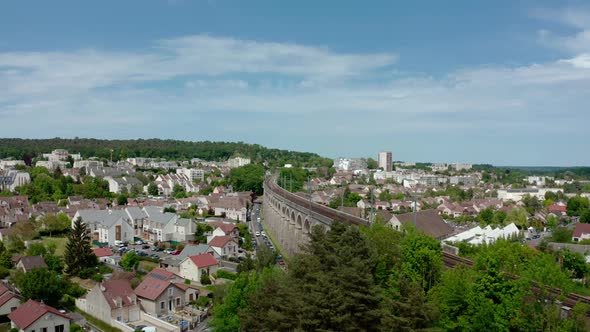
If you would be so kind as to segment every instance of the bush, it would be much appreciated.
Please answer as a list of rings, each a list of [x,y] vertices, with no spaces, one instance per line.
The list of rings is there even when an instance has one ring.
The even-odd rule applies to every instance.
[[[76,324],[71,324],[70,327],[70,332],[82,332],[84,331],[80,325]]]
[[[97,282],[102,282],[104,279],[102,275],[103,274],[98,273],[93,276],[92,275],[92,280],[93,280]]]
[[[237,278],[237,274],[233,273],[223,270],[218,270],[217,272],[217,276],[218,278],[222,278],[230,280],[234,280]]]
[[[191,280],[187,279],[185,279],[184,282],[184,284],[189,285],[191,284]]]
[[[66,292],[66,294],[71,296],[75,298],[78,298],[86,294],[87,293],[86,289],[85,289],[79,285],[74,283],[70,283]]]
[[[201,284],[203,285],[207,285],[211,284],[211,280],[209,276],[210,275],[204,274],[203,273],[200,279]]]
[[[110,267],[104,264],[100,264],[98,267],[98,269],[99,273],[104,274],[108,274],[113,272],[113,269]]]
[[[0,279],[3,279],[7,277],[10,273],[9,269],[8,269],[5,267],[0,266]]]
[[[82,279],[89,279],[93,277],[96,273],[96,268],[91,267],[81,270],[78,274],[78,276]]]
[[[209,306],[210,300],[208,297],[204,296],[201,296],[197,298],[196,303],[195,303],[197,307],[202,308]]]

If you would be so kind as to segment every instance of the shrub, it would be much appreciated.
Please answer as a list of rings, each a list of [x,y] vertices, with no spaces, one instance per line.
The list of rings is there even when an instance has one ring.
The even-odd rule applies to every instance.
[[[233,273],[223,270],[218,270],[217,273],[217,277],[231,280],[235,280],[237,278],[237,274]]]
[[[211,280],[209,276],[210,275],[204,274],[203,273],[200,279],[201,284],[203,285],[207,285],[211,284]]]
[[[96,268],[91,267],[81,270],[78,274],[78,276],[82,279],[89,279],[93,277],[96,272]]]
[[[8,269],[5,267],[0,266],[0,279],[3,279],[7,277],[10,273],[9,269]]]
[[[191,280],[187,279],[185,279],[184,282],[184,284],[189,285],[191,284]]]
[[[210,300],[208,297],[204,296],[201,296],[197,298],[196,303],[195,303],[197,307],[202,308],[207,307],[209,304]]]

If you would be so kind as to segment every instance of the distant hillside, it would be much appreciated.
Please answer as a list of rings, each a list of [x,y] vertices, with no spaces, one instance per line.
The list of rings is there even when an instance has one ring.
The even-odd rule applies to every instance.
[[[266,161],[272,166],[281,166],[287,162],[299,166],[332,166],[332,160],[320,156],[314,153],[300,152],[266,148],[256,144],[248,144],[241,142],[213,142],[207,141],[199,142],[153,139],[119,140],[88,139],[84,138],[68,139],[57,138],[47,139],[34,139],[0,138],[0,158],[13,157],[17,159],[29,160],[44,153],[48,153],[55,149],[65,149],[72,153],[81,153],[84,158],[92,157],[109,158],[111,148],[113,152],[113,160],[121,160],[132,157],[140,157],[163,158],[171,160],[198,158],[211,161],[223,161],[238,155],[251,158],[253,163]]]

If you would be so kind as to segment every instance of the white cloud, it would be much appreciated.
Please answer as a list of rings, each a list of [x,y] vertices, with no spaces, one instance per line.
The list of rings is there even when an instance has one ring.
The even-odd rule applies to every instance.
[[[390,72],[397,59],[396,54],[347,54],[319,47],[284,43],[268,43],[207,36],[189,36],[155,42],[156,47],[140,52],[115,52],[99,50],[82,50],[71,52],[13,52],[0,54],[0,121],[10,120],[15,126],[3,127],[2,136],[24,136],[23,128],[29,128],[38,136],[78,135],[119,137],[123,135],[147,137],[156,136],[193,135],[185,139],[233,139],[222,130],[235,122],[245,136],[253,134],[251,127],[263,128],[270,142],[309,137],[339,137],[348,132],[347,140],[365,135],[379,135],[381,140],[390,139],[392,134],[431,137],[446,135],[451,131],[470,137],[487,133],[495,137],[524,131],[532,135],[543,133],[563,134],[584,129],[582,124],[590,121],[587,109],[590,81],[590,55],[581,54],[554,61],[515,67],[493,66],[470,68],[452,72],[439,78],[406,74],[385,79],[381,72]],[[578,119],[567,126],[556,126],[555,119],[572,118]],[[450,147],[442,140],[435,139],[430,142],[443,150]],[[218,136],[199,137],[207,133]],[[217,124],[208,128],[203,124]],[[188,126],[184,131],[177,127]]]
[[[537,9],[531,12],[532,16],[536,17],[543,20],[557,23],[564,26],[575,30],[574,34],[558,34],[546,29],[539,30],[538,35],[539,41],[545,45],[574,54],[586,52],[590,52],[590,9],[582,8],[562,8],[560,9]]]

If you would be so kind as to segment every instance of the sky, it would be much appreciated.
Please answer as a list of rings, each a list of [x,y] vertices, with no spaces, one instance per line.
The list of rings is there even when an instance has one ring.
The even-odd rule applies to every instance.
[[[497,165],[589,166],[590,158],[590,5],[585,1],[377,1],[165,0],[41,1],[0,1],[0,137],[42,138],[61,137],[88,137],[114,139],[167,138],[194,141],[241,141],[281,149],[314,152],[327,157],[377,157],[378,151],[393,151],[393,160],[485,163]]]

